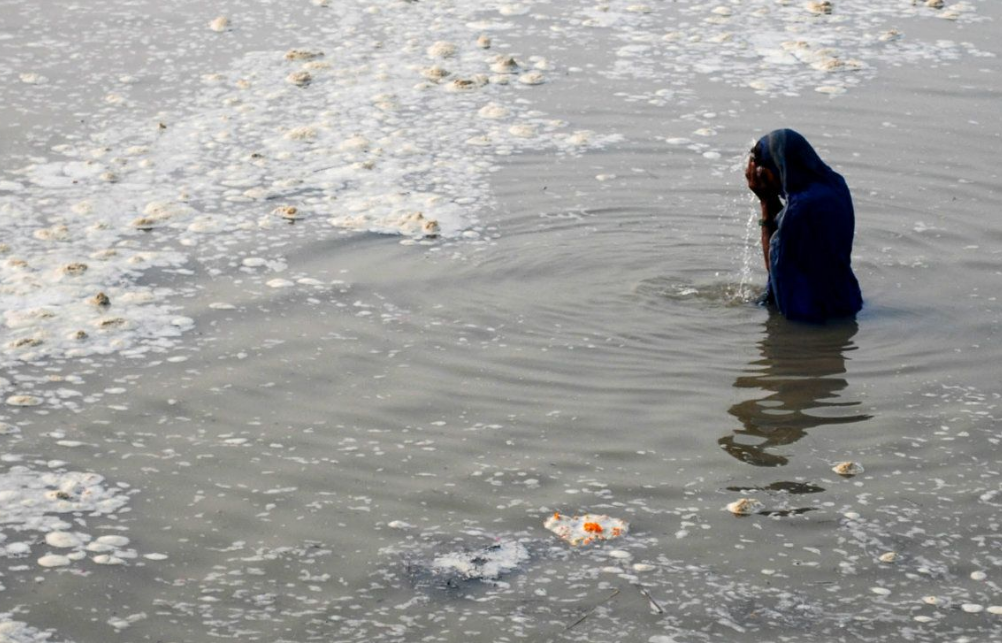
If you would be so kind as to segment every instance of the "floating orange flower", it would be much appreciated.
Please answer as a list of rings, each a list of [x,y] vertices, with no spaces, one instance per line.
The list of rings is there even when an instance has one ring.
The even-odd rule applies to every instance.
[[[563,515],[559,512],[555,512],[544,522],[544,527],[572,546],[586,545],[624,535],[629,532],[629,525],[625,521],[604,515],[594,514],[588,514],[571,516]]]

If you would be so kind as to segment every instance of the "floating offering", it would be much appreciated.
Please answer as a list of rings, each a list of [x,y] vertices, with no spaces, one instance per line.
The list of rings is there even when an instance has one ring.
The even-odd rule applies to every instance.
[[[565,516],[557,512],[545,521],[544,527],[554,533],[560,538],[573,546],[588,545],[596,541],[610,540],[626,534],[629,530],[629,524],[621,519],[613,518],[606,515],[590,514],[585,514],[581,516]]]
[[[861,464],[849,461],[845,461],[837,464],[832,469],[832,471],[844,477],[851,477],[863,473],[864,469]]]
[[[736,515],[750,515],[758,512],[764,508],[764,505],[758,500],[751,498],[743,498],[727,505],[727,510]]]

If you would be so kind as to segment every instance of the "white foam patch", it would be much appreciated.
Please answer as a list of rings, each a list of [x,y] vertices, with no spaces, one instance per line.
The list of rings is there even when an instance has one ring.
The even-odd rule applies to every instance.
[[[320,21],[311,37],[334,46],[319,50],[266,51],[243,56],[227,69],[208,75],[183,116],[152,129],[147,121],[121,124],[95,137],[95,143],[57,146],[62,158],[33,163],[3,178],[2,186],[17,190],[0,194],[0,235],[7,249],[0,258],[0,302],[5,328],[0,345],[0,367],[70,357],[164,349],[191,324],[179,324],[168,302],[172,290],[142,288],[136,283],[149,269],[179,270],[201,246],[200,238],[238,233],[275,239],[302,211],[311,215],[296,223],[366,231],[424,239],[459,239],[478,223],[478,214],[493,206],[487,178],[500,159],[520,149],[549,147],[571,153],[608,143],[607,137],[565,132],[530,109],[524,98],[546,79],[541,71],[513,68],[492,76],[496,57],[487,57],[467,23],[479,12],[474,6],[446,14],[424,3],[399,3],[384,11],[366,12],[369,25],[361,32],[351,20]],[[430,61],[445,68],[439,80],[421,74]],[[222,32],[232,28],[227,19],[217,18],[211,25]],[[275,210],[297,213],[295,217],[274,215]],[[467,145],[470,139],[483,139],[484,145]],[[551,66],[535,56],[536,66]]]
[[[651,20],[651,16],[606,7],[581,11],[586,26],[614,29],[613,37],[624,42],[610,68],[604,74],[614,78],[627,78],[678,83],[678,79],[709,76],[737,87],[748,87],[763,95],[795,95],[808,89],[830,94],[840,94],[876,75],[876,63],[938,65],[970,53],[982,55],[964,44],[945,39],[923,40],[904,37],[899,27],[908,20],[946,17],[971,21],[981,19],[972,5],[965,3],[960,11],[941,11],[905,3],[876,3],[869,0],[843,0],[829,5],[830,11],[810,11],[800,2],[774,2],[763,0],[725,5],[694,3],[678,6],[682,21]]]
[[[479,550],[454,552],[436,557],[431,565],[432,570],[442,573],[457,574],[466,579],[495,580],[505,573],[512,571],[529,558],[528,552],[523,544],[515,541],[506,541]]]
[[[93,536],[80,531],[68,531],[75,527],[65,519],[72,515],[97,516],[114,514],[125,507],[129,497],[116,487],[107,485],[104,478],[98,474],[69,471],[52,471],[38,472],[19,464],[0,474],[0,537],[0,557],[20,557],[29,554],[33,538],[18,541],[14,535],[26,532],[45,534],[44,539],[49,547],[61,550],[82,548]],[[42,552],[38,561],[41,566],[61,566],[73,561],[65,552]]]
[[[51,639],[52,632],[40,630],[20,621],[12,620],[12,613],[0,613],[0,642],[5,643],[57,643]]]

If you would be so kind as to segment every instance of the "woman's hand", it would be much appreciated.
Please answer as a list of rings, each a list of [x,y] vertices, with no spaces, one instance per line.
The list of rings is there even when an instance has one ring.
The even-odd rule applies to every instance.
[[[754,159],[750,158],[747,165],[745,174],[749,189],[763,202],[777,202],[780,194],[780,187],[778,179],[768,168],[755,165]]]

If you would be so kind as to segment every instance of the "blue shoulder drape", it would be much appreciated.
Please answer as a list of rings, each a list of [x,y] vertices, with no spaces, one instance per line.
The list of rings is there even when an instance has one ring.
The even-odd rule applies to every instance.
[[[777,217],[778,227],[770,239],[770,274],[766,297],[789,319],[816,322],[832,318],[851,316],[862,308],[862,298],[859,286],[851,267],[851,252],[854,233],[854,214],[851,196],[843,177],[826,165],[803,136],[792,130],[785,129],[772,132],[757,142],[758,153],[762,163],[780,177],[785,206]]]

